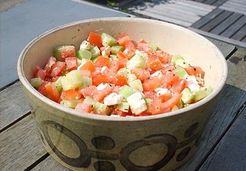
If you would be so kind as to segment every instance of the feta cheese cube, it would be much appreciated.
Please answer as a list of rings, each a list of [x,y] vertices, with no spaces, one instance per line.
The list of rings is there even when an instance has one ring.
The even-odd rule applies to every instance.
[[[137,92],[133,94],[127,98],[127,101],[130,106],[132,113],[136,114],[137,115],[141,113],[146,110],[147,110],[147,107],[146,102],[142,94],[143,93]]]
[[[108,83],[102,83],[100,84],[96,87],[98,91],[99,89],[99,91],[105,89],[108,85]]]
[[[201,88],[200,87],[197,81],[195,76],[188,76],[184,79],[186,79],[188,88],[192,91],[191,92],[197,91]]]
[[[157,88],[154,90],[157,94],[157,96],[166,95],[164,94],[168,94],[171,92],[166,88]]]
[[[160,70],[158,71],[157,71],[150,75],[152,76],[149,77],[158,77],[159,78],[163,76],[162,72]]]
[[[82,49],[86,49],[87,50],[91,49],[92,46],[91,45],[88,41],[84,40],[81,44],[80,47],[80,51]]]
[[[108,106],[115,105],[121,103],[122,99],[123,101],[123,96],[120,95],[116,93],[112,93],[110,94],[104,98],[104,104]]]

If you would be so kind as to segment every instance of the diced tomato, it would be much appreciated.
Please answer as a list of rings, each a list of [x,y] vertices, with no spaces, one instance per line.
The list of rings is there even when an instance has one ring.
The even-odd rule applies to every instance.
[[[79,111],[80,112],[88,112],[89,113],[93,111],[93,106],[89,104],[82,103],[78,103],[75,108],[75,110]]]
[[[186,86],[186,80],[182,79],[180,80],[176,81],[178,82],[173,83],[171,90],[174,92],[181,93]]]
[[[47,74],[45,70],[43,69],[39,69],[36,74],[36,77],[38,77],[42,79],[43,80],[44,80]]]
[[[82,76],[91,77],[92,74],[91,73],[89,70],[79,70]]]
[[[157,98],[153,98],[155,99],[152,99],[151,105],[149,107],[147,112],[150,112],[152,114],[157,114],[161,112],[161,100]]]
[[[118,71],[119,67],[119,65],[120,65],[118,60],[113,60],[111,63],[110,70],[115,73]]]
[[[163,112],[170,111],[173,107],[179,103],[181,96],[182,95],[178,93],[174,93],[172,97],[168,100],[161,104],[161,111]]]
[[[130,41],[131,41],[130,37],[128,35],[124,35],[120,37],[117,39],[117,42],[120,44],[118,45],[124,46]]]
[[[76,51],[74,47],[72,48],[68,48],[63,50],[60,55],[61,56],[61,60],[63,60],[68,57],[75,57],[76,55]]]
[[[98,75],[94,75],[92,81],[94,86],[95,85],[96,86],[102,83],[109,83],[111,81],[109,77],[109,76],[102,74],[96,74]]]
[[[146,42],[139,41],[141,42],[137,43],[137,49],[141,51],[147,52],[150,51],[151,48],[149,46]]]
[[[128,58],[129,59],[133,56],[135,55],[136,48],[134,42],[133,41],[129,41],[125,46],[125,50],[123,52]]]
[[[117,51],[117,56],[119,60],[124,59],[128,59],[128,56],[126,55],[121,51],[119,51],[118,53]]]
[[[119,62],[119,69],[126,67],[126,65],[128,61],[128,59],[124,58],[125,59],[121,59],[117,62]]]
[[[159,59],[155,59],[153,60],[148,60],[148,63],[147,64],[149,68],[153,71],[156,71],[162,69],[162,64],[160,60]]]
[[[204,75],[204,71],[199,67],[191,66],[186,68],[185,67],[186,72],[190,75],[192,75],[199,76],[199,75],[203,76]]]
[[[132,73],[136,75],[136,77],[142,81],[144,81],[150,77],[150,72],[148,70],[137,68],[136,68],[132,70]]]
[[[77,68],[77,58],[75,57],[67,57],[66,59],[65,57],[66,69],[69,71],[73,70]]]
[[[115,85],[122,86],[127,84],[127,78],[123,75],[118,75],[120,74],[116,75],[115,81]]]
[[[44,69],[45,69],[47,73],[50,73],[51,70],[53,65],[56,63],[56,58],[54,57],[50,57],[48,63],[46,64]]]
[[[91,44],[96,46],[101,47],[102,45],[101,35],[97,33],[93,32],[90,32],[88,38],[87,39]]]
[[[103,90],[98,90],[97,93],[96,92],[93,96],[94,99],[100,102],[102,102],[106,96],[110,94],[110,92],[111,94],[114,88],[114,86],[111,86],[110,85],[106,86]]]
[[[64,71],[66,66],[65,63],[66,62],[62,62],[58,61],[52,66],[52,69],[50,75],[51,77],[60,76],[63,72]]]
[[[166,74],[166,72],[172,72],[175,68],[173,64],[164,64],[163,67],[164,68],[160,70],[163,72],[161,73]]]
[[[82,97],[79,90],[75,89],[69,89],[71,90],[66,90],[62,91],[61,95],[61,99],[64,100],[75,100],[76,99],[77,100],[81,98]]]
[[[46,96],[50,99],[56,102],[59,102],[60,95],[54,84],[50,83],[47,83],[45,86],[45,88]]]
[[[47,83],[46,81],[44,82],[39,86],[38,90],[42,95],[46,96],[47,95],[46,91],[45,86]]]
[[[85,97],[90,96],[88,97],[93,97],[96,92],[97,94],[97,90],[96,86],[90,86],[88,87],[87,87],[83,89],[81,89],[80,93]]]
[[[95,64],[91,61],[90,60],[86,62],[80,67],[80,70],[87,70],[91,72],[94,72],[95,70]]]
[[[160,98],[162,102],[164,102],[168,100],[172,97],[172,94],[171,93],[167,93],[165,94],[157,96],[159,97],[159,100]]]
[[[164,64],[166,64],[170,62],[172,57],[173,56],[163,51],[159,50],[155,52],[157,53],[156,54],[161,62]]]
[[[178,76],[174,74],[174,72],[167,71],[164,75],[163,80],[164,87],[168,87],[171,86],[171,85],[179,80],[179,77]]]
[[[107,57],[103,56],[99,56],[96,60],[95,62],[95,66],[98,67],[100,67],[107,66],[109,69],[110,65],[110,59]]]
[[[143,83],[143,87],[144,91],[155,91],[153,90],[161,86],[161,80],[157,77],[153,77],[151,78],[150,78],[144,81]]]

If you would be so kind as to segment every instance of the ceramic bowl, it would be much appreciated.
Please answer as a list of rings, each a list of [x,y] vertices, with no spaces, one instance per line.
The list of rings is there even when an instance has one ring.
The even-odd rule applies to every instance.
[[[54,158],[63,165],[73,170],[88,170],[113,171],[118,170],[143,171],[172,170],[178,168],[192,157],[199,143],[199,138],[210,115],[217,96],[224,85],[227,75],[227,66],[223,55],[212,43],[205,38],[189,30],[182,27],[164,22],[152,20],[135,18],[103,18],[99,19],[83,20],[58,27],[46,32],[32,40],[24,49],[20,55],[17,68],[19,77],[31,106],[33,115],[41,134],[41,138],[45,147],[50,154]],[[66,108],[54,102],[43,96],[31,86],[29,81],[32,77],[32,70],[37,65],[43,66],[52,54],[52,50],[55,46],[65,44],[73,44],[78,48],[82,40],[86,39],[87,36],[90,31],[105,32],[115,35],[122,32],[128,33],[135,40],[144,39],[157,45],[164,50],[172,54],[180,54],[193,64],[200,66],[205,70],[205,80],[206,84],[212,86],[213,92],[206,98],[186,108],[171,112],[152,116],[132,117],[111,117],[77,112],[74,110]]]

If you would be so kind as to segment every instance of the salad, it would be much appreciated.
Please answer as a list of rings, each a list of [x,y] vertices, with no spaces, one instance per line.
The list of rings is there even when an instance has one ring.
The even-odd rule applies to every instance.
[[[82,41],[79,49],[72,45],[63,45],[55,47],[53,51],[53,55],[44,67],[36,66],[33,72],[33,77],[31,81],[32,86],[38,90],[41,94],[58,103],[81,112],[82,114],[87,113],[104,115],[121,116],[137,116],[154,115],[171,111],[183,108],[204,98],[212,91],[211,88],[205,86],[204,79],[204,71],[198,66],[193,66],[180,55],[172,55],[162,50],[154,44],[141,40],[137,42],[133,41],[127,34],[121,34],[116,38],[106,33],[98,34],[100,33],[90,32],[87,39]]]

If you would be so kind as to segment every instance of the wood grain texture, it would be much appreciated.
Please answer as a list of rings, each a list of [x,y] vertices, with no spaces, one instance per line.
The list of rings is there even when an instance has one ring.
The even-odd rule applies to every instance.
[[[197,152],[191,161],[190,161],[178,170],[181,171],[190,171],[197,170],[207,157],[213,149],[223,136],[225,132],[231,125],[235,118],[236,118],[238,110],[245,102],[246,96],[246,92],[242,90],[227,84],[224,88],[221,94],[217,104],[212,114],[203,134],[202,135],[200,144]]]
[[[68,171],[71,169],[66,168],[56,161],[50,156],[47,158],[36,166],[36,167],[33,168],[32,171],[50,171],[48,170],[57,171]]]
[[[228,84],[235,86],[246,91],[246,80],[245,82],[246,74],[246,48],[239,48],[229,59],[227,63],[228,65],[229,71],[229,75],[227,81]]]
[[[1,171],[10,171],[23,170],[27,167],[33,163],[38,159],[44,154],[46,153],[46,152],[42,145],[41,140],[38,135],[39,135],[36,130],[35,124],[33,118],[32,120],[31,116],[27,116],[16,124],[3,132],[0,135],[0,155],[1,153],[0,161],[0,165]]]
[[[245,171],[246,165],[246,142],[245,144],[246,136],[246,124],[245,126],[246,120],[246,103],[243,110],[240,112],[239,116],[235,122],[228,131],[213,151],[206,161],[201,167],[198,171],[216,170],[231,171],[233,170],[238,171]]]
[[[7,126],[9,124],[30,111],[30,107],[29,107],[25,97],[20,86],[20,82],[18,82],[14,84],[0,92],[0,130]]]

